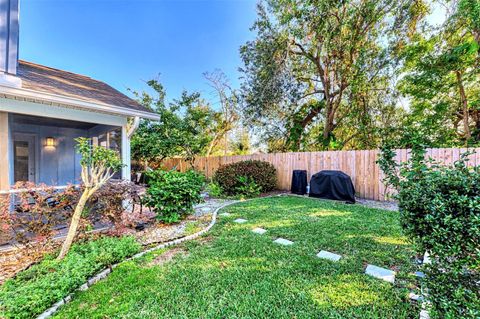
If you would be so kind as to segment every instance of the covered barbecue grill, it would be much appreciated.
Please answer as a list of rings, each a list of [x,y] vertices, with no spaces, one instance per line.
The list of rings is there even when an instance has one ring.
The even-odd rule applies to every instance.
[[[310,182],[310,191],[309,196],[312,197],[323,198],[328,199],[345,201],[349,203],[355,203],[355,189],[350,176],[341,171],[333,170],[324,170],[313,175]]]

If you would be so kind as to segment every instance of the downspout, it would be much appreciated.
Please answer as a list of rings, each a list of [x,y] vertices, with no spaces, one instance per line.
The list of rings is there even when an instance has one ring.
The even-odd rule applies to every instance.
[[[127,133],[127,137],[130,139],[133,135],[136,130],[138,129],[140,122],[140,118],[139,116],[135,116],[133,122],[129,128]]]

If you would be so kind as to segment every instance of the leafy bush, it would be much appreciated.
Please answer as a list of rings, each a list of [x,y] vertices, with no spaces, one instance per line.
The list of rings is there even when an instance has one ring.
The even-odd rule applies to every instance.
[[[72,186],[60,191],[51,186],[43,184],[36,184],[29,182],[17,182],[13,188],[19,192],[14,194],[4,195],[0,196],[0,244],[9,242],[13,244],[17,243],[25,246],[31,250],[32,254],[40,254],[52,247],[52,240],[56,233],[55,227],[67,222],[72,212],[72,208],[78,199],[79,195],[78,189]],[[15,203],[13,212],[10,204]]]
[[[207,185],[206,190],[211,197],[221,197],[223,194],[224,193],[222,188],[219,184],[215,182],[212,182]]]
[[[429,251],[433,263],[425,265],[426,279],[425,283],[428,290],[428,298],[432,303],[431,316],[438,318],[480,318],[480,167],[471,168],[467,167],[467,153],[462,155],[460,160],[452,166],[442,166],[425,160],[425,150],[420,144],[412,148],[411,160],[399,167],[394,160],[395,153],[388,148],[384,149],[379,163],[387,176],[387,182],[397,190],[402,226],[408,236],[413,240],[420,252]]]
[[[255,183],[254,179],[248,176],[240,176],[236,179],[238,179],[238,184],[235,189],[236,194],[242,197],[249,198],[255,197],[259,196],[261,191],[261,187]]]
[[[213,181],[219,184],[227,195],[236,195],[237,189],[242,186],[242,184],[237,177],[242,176],[251,179],[259,186],[261,192],[267,192],[276,188],[277,179],[275,166],[267,162],[256,160],[246,160],[221,166],[214,174]]]
[[[140,251],[141,246],[137,243],[133,237],[114,238],[110,237],[105,237],[100,239],[80,244],[74,244],[69,252],[63,260],[57,260],[52,256],[48,256],[41,262],[20,273],[14,278],[7,280],[0,288],[0,318],[12,318],[19,319],[35,317],[47,309],[60,299],[65,297],[76,289],[97,272],[110,265],[120,261]]]
[[[97,192],[93,194],[89,201],[88,207],[90,211],[89,218],[96,221],[100,220],[108,222],[114,225],[114,230],[110,231],[118,236],[129,232],[139,224],[146,223],[153,217],[149,211],[141,209],[141,193],[144,188],[132,182],[124,180],[110,180],[101,187]],[[125,209],[124,204],[127,203],[129,209]]]
[[[193,212],[193,206],[202,200],[200,194],[206,178],[201,174],[192,170],[183,173],[172,170],[168,171],[157,170],[148,173],[148,186],[147,193],[144,200],[146,205],[153,208],[156,214],[157,219],[167,223],[171,223],[179,221],[182,217]]]

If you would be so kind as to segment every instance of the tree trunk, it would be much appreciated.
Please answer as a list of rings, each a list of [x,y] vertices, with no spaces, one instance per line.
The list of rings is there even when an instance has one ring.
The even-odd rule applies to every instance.
[[[60,260],[64,258],[68,252],[72,244],[75,237],[82,213],[88,200],[93,193],[91,188],[85,188],[85,189],[80,198],[78,203],[77,203],[67,235],[60,252],[56,260]]]
[[[463,84],[462,77],[461,73],[459,71],[455,71],[456,75],[459,89],[460,97],[460,101],[463,113],[463,124],[465,132],[465,136],[466,140],[470,139],[471,138],[471,134],[469,126],[469,116],[468,103],[465,91]]]
[[[206,153],[206,157],[210,156],[212,152],[214,147],[215,147],[218,141],[219,140],[223,137],[219,135],[213,138],[209,145]]]
[[[331,133],[332,133],[334,128],[333,121],[334,115],[333,110],[329,110],[331,111],[327,111],[327,113],[325,121],[323,133],[323,137],[324,145],[328,146],[327,145],[329,144],[330,140]]]

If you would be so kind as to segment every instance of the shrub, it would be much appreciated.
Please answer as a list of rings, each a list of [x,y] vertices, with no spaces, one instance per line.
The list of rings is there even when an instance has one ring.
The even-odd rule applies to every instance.
[[[72,208],[78,199],[78,190],[72,186],[60,191],[51,186],[43,184],[36,184],[29,182],[17,182],[13,189],[19,191],[14,194],[4,195],[0,196],[0,218],[1,244],[8,242],[13,244],[17,243],[26,246],[32,253],[41,255],[45,250],[49,250],[52,245],[52,238],[57,233],[54,227],[66,223],[72,212]]]
[[[97,191],[90,199],[89,206],[90,214],[89,219],[101,220],[114,224],[115,234],[124,234],[128,232],[139,224],[148,222],[152,217],[150,213],[145,210],[140,210],[141,200],[140,195],[144,188],[132,182],[123,180],[110,180]],[[123,206],[126,204],[128,205],[128,210]]]
[[[219,184],[215,182],[212,182],[207,185],[206,190],[210,197],[221,197],[223,194],[224,193],[222,188]]]
[[[261,189],[261,187],[255,183],[255,182],[252,177],[246,176],[240,176],[236,179],[238,179],[238,184],[235,189],[235,193],[241,197],[248,198],[256,197],[260,195]]]
[[[146,205],[153,208],[156,214],[156,218],[166,223],[171,223],[176,222],[186,215],[193,213],[193,206],[202,200],[200,194],[206,178],[201,174],[192,170],[183,173],[172,170],[168,171],[157,170],[148,173],[148,186],[147,193],[144,200]]]
[[[6,281],[0,288],[0,318],[12,318],[19,319],[35,317],[47,309],[60,299],[65,297],[79,287],[90,277],[102,269],[112,264],[120,261],[140,251],[141,246],[137,243],[133,237],[114,238],[110,237],[105,237],[97,240],[79,244],[74,244],[69,252],[63,260],[56,260],[53,255],[47,257],[41,262],[20,273],[15,277]]]
[[[239,176],[243,176],[252,180],[259,186],[261,192],[267,192],[276,188],[277,179],[275,166],[267,162],[256,160],[248,160],[229,164],[221,166],[214,174],[213,181],[219,184],[227,195],[236,195],[237,189],[242,185],[238,178]]]
[[[414,242],[420,253],[429,251],[433,263],[425,265],[426,278],[425,283],[428,290],[428,299],[432,302],[431,316],[435,318],[480,318],[480,312],[480,167],[471,168],[467,167],[467,152],[452,166],[441,166],[424,159],[425,151],[422,146],[415,146],[412,150],[412,159],[399,167],[394,161],[394,152],[388,148],[384,149],[379,163],[387,176],[387,182],[396,188],[403,229]]]

